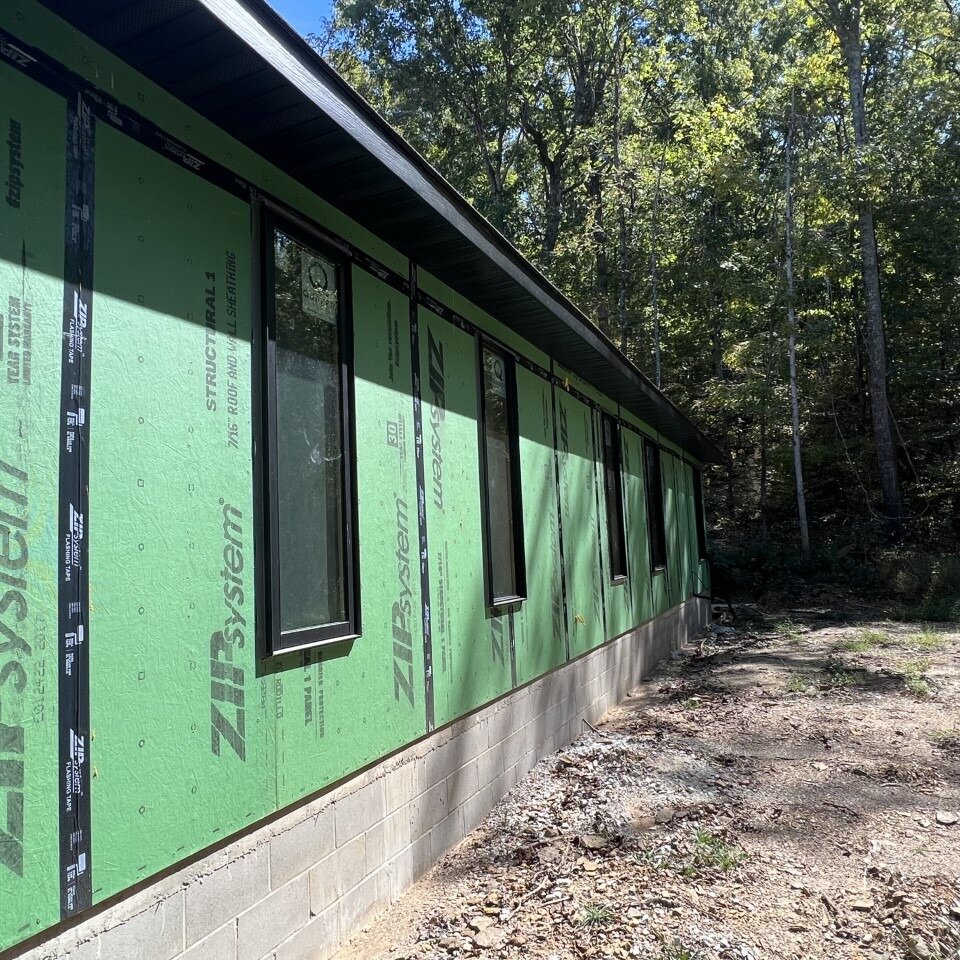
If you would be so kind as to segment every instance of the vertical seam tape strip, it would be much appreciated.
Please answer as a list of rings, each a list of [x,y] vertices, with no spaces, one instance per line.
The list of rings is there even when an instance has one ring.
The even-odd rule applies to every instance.
[[[600,495],[600,485],[605,482],[605,465],[599,462],[600,451],[598,447],[597,422],[598,415],[592,408],[590,413],[593,454],[593,463],[597,536],[600,582],[600,594],[603,642],[608,640],[606,605],[605,591],[606,587],[603,558],[604,547],[603,540]],[[599,468],[601,477],[596,476]]]
[[[432,650],[432,633],[426,509],[421,379],[419,337],[419,326],[416,264],[410,263],[409,295],[411,362],[415,456],[419,559],[422,614],[424,669],[424,694],[427,732],[433,731],[435,724]]]
[[[555,383],[550,382],[553,419],[553,445],[558,524],[557,531],[559,553],[561,589],[563,616],[563,637],[566,660],[569,661],[571,657],[568,614],[568,606],[563,538],[562,498],[557,421],[558,417],[558,408]]]
[[[89,611],[88,530],[88,479],[90,408],[90,355],[93,314],[92,309],[94,171],[94,122],[87,99],[79,93],[74,101],[68,101],[64,286],[59,468],[59,608],[58,612],[60,737],[59,750],[60,790],[60,865],[61,915],[67,919],[92,903],[91,854],[88,622]]]

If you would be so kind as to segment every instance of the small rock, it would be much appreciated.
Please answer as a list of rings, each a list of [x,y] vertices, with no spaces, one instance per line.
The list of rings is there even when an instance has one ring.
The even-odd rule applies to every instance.
[[[864,898],[862,899],[858,899],[851,901],[849,905],[851,909],[860,912],[870,912],[874,906],[873,901],[869,899]]]
[[[936,814],[936,820],[939,825],[946,826],[950,826],[955,825],[958,821],[958,817],[955,813],[947,811],[938,811]]]
[[[502,947],[506,941],[506,935],[502,929],[495,927],[491,927],[480,931],[473,937],[473,941],[480,949],[496,949]]]
[[[658,824],[665,824],[670,822],[674,819],[675,811],[672,806],[665,806],[656,812],[655,817],[655,822]]]
[[[472,930],[476,932],[489,928],[494,925],[494,921],[491,917],[484,915],[471,918],[468,922],[468,927]]]
[[[588,834],[580,837],[580,842],[583,847],[589,850],[602,850],[609,846],[609,841],[605,838],[596,834]]]

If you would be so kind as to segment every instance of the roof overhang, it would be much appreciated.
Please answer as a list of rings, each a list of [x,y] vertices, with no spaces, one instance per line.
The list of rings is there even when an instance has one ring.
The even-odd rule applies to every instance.
[[[552,357],[700,461],[720,462],[721,450],[664,396],[587,317],[542,275],[283,20],[262,0],[42,0],[45,6],[164,89],[310,189]]]

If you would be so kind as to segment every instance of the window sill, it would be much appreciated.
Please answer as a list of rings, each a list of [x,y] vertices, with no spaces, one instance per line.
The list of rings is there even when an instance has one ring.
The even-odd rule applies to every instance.
[[[501,598],[496,598],[488,602],[488,606],[491,611],[498,611],[505,608],[518,607],[527,599],[526,596],[515,595]]]
[[[340,644],[351,643],[361,637],[361,633],[348,633],[324,638],[312,638],[304,637],[301,641],[273,648],[267,656],[272,659],[285,656],[289,654],[322,647],[327,647]]]
[[[628,581],[628,575],[621,575],[613,577],[609,581],[611,585],[616,586],[625,585]]]

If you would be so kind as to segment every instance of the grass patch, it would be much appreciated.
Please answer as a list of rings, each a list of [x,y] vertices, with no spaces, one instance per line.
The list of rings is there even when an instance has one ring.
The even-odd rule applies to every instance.
[[[614,912],[609,906],[601,904],[587,904],[584,908],[580,918],[582,926],[591,927],[603,926],[611,922],[616,918]]]
[[[652,868],[656,870],[667,869],[670,864],[669,858],[658,850],[653,848],[642,848],[633,854],[631,859],[639,866]]]
[[[660,943],[661,954],[662,960],[705,960],[705,956],[699,949],[686,945],[680,940],[658,936]]]
[[[798,623],[790,619],[786,619],[777,623],[774,627],[775,632],[790,643],[795,644],[799,643],[803,630],[802,626]]]
[[[820,684],[822,689],[832,689],[852,687],[858,685],[858,674],[845,668],[842,662],[830,657],[825,664],[825,672]]]
[[[904,681],[904,686],[908,693],[919,698],[927,698],[932,696],[934,692],[933,685],[927,677],[926,673],[930,666],[930,660],[923,658],[903,661],[900,666]]]
[[[657,870],[668,870],[685,877],[691,877],[712,871],[728,872],[737,869],[748,856],[743,849],[731,843],[721,835],[705,828],[695,830],[691,840],[679,850],[672,847],[644,848],[637,851],[631,857],[635,864]]]
[[[693,855],[693,864],[696,869],[714,869],[726,872],[733,870],[741,865],[746,856],[745,851],[731,844],[722,836],[705,829],[698,829],[694,836],[695,845]]]
[[[844,640],[835,644],[834,649],[838,650],[856,652],[866,652],[879,647],[883,648],[892,646],[895,642],[886,631],[870,628],[862,628],[855,638]]]
[[[834,651],[851,652],[866,652],[872,649],[875,645],[873,642],[859,638],[837,642],[833,647]]]
[[[786,687],[788,693],[799,694],[805,694],[817,688],[817,681],[811,676],[804,674],[793,674],[788,681]]]
[[[927,628],[910,635],[906,643],[909,648],[917,650],[940,650],[947,646],[949,640],[947,634],[941,631]]]
[[[927,699],[933,696],[934,691],[932,686],[928,679],[924,677],[909,676],[905,678],[905,689],[912,695],[920,699]]]

